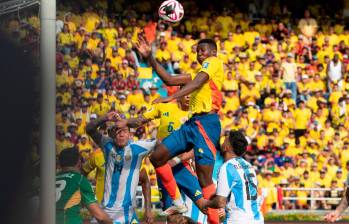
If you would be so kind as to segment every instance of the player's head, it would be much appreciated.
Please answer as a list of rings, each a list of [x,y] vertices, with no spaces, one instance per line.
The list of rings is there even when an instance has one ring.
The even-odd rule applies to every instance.
[[[59,163],[62,168],[71,167],[79,167],[80,163],[80,156],[79,151],[77,148],[73,147],[71,148],[67,148],[61,151],[61,152],[59,155]]]
[[[221,149],[224,155],[225,152],[230,152],[239,157],[243,155],[246,151],[246,150],[248,143],[244,135],[239,131],[230,131],[225,139],[225,140],[221,148]]]
[[[216,42],[212,39],[203,39],[198,42],[197,53],[197,60],[201,65],[203,61],[209,57],[218,55],[217,54],[217,46]]]
[[[175,215],[168,216],[167,221],[168,223],[175,224],[195,224],[197,223],[190,218],[185,216],[184,216],[180,214],[173,214]]]
[[[108,130],[108,134],[114,141],[117,147],[123,147],[127,145],[130,138],[130,135],[129,128],[124,124],[120,122],[116,122],[115,125],[111,126]]]

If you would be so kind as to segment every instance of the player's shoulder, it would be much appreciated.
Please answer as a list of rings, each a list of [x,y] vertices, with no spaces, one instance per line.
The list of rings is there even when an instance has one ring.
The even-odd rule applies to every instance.
[[[223,64],[223,61],[219,58],[216,56],[212,56],[207,58],[203,61],[202,67],[204,68],[207,67],[212,64],[212,65],[216,65]]]
[[[130,142],[128,146],[130,147],[133,152],[134,153],[138,154],[143,152],[152,150],[155,146],[156,144],[156,140],[150,139],[148,140],[139,140]]]
[[[113,143],[113,139],[108,136],[104,135],[103,134],[100,145],[104,147],[105,145],[109,143]]]
[[[168,111],[173,110],[177,107],[178,107],[176,102],[171,102],[167,103],[163,103],[157,104],[157,108],[158,108],[160,112],[164,112]]]
[[[69,172],[64,171],[60,171],[62,172],[57,173],[56,178],[56,180],[68,180],[72,181],[83,178],[84,176],[78,172],[72,171],[67,171]]]
[[[228,169],[234,167],[234,163],[232,159],[231,159],[227,161],[226,161],[221,165],[220,170],[221,171],[225,171],[230,170]]]
[[[240,157],[236,158],[233,158],[225,162],[222,166],[223,168],[223,166],[227,169],[232,169],[230,168],[237,169],[248,169],[252,168],[252,166],[249,162],[244,159]]]

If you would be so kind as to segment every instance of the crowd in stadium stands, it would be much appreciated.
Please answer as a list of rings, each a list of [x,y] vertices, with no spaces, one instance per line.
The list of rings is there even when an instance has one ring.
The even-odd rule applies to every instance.
[[[85,12],[77,13],[68,7],[61,7],[57,14],[57,99],[56,111],[57,133],[56,148],[58,155],[62,149],[76,144],[85,160],[101,152],[85,133],[85,124],[114,109],[128,118],[139,116],[145,111],[151,108],[153,100],[160,96],[156,86],[142,88],[139,79],[142,60],[134,49],[138,34],[143,30],[149,42],[153,42],[154,53],[157,60],[168,70],[173,73],[196,73],[200,67],[196,59],[196,43],[198,39],[207,37],[212,38],[217,42],[219,58],[224,61],[225,74],[223,107],[220,112],[223,136],[228,129],[241,129],[251,141],[245,156],[256,168],[258,172],[259,187],[267,189],[266,208],[308,208],[310,204],[308,200],[293,200],[281,202],[278,187],[330,188],[332,190],[314,193],[311,197],[338,197],[342,193],[336,188],[342,188],[349,171],[349,64],[349,29],[343,22],[327,23],[320,17],[321,9],[314,7],[304,13],[304,18],[295,23],[287,13],[276,6],[269,13],[282,13],[280,19],[261,19],[254,21],[246,14],[224,10],[218,13],[203,11],[196,15],[186,18],[182,23],[172,26],[152,20],[145,14],[138,15],[131,7],[125,10],[122,19],[114,20],[107,16],[105,3],[101,2],[97,9],[87,5]],[[146,139],[155,137],[157,125],[156,121],[133,131],[134,139]],[[31,32],[18,31],[20,26],[18,20],[11,20],[5,28],[18,39],[32,39]],[[155,170],[147,159],[143,163],[150,177],[152,184],[156,186]],[[306,191],[289,191],[283,193],[284,197],[307,197],[311,194]],[[334,207],[338,201],[320,201],[315,203],[316,208],[328,209]],[[39,30],[39,20],[35,15],[25,21],[35,30]],[[173,93],[176,89],[168,88],[168,94]],[[154,187],[153,195],[159,194]],[[142,2],[146,8],[148,2]],[[107,126],[102,131],[107,133]],[[89,179],[94,180],[92,173]]]

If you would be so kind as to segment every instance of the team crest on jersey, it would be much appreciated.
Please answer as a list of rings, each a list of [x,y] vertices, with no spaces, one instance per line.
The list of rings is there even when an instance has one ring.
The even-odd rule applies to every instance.
[[[134,217],[131,222],[131,224],[138,224],[139,223]]]
[[[202,148],[199,148],[198,151],[199,153],[203,153],[204,152]]]
[[[117,162],[121,162],[122,158],[121,155],[117,155],[115,159],[116,159]]]
[[[127,151],[125,156],[125,160],[128,161],[131,159],[131,156],[129,151]]]
[[[207,62],[205,62],[202,67],[205,69],[207,69],[209,65],[209,63]]]
[[[202,194],[199,190],[196,190],[195,194],[195,198],[196,197]]]

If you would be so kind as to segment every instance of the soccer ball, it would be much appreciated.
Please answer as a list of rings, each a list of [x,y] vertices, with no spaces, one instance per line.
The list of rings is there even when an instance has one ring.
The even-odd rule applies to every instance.
[[[179,21],[183,18],[184,14],[184,10],[183,7],[178,1],[174,0],[165,0],[160,6],[158,12],[160,18],[166,21],[170,22],[175,23]]]

